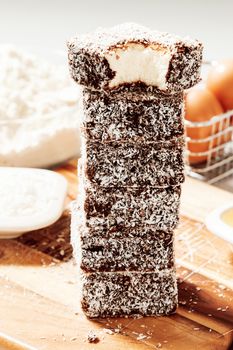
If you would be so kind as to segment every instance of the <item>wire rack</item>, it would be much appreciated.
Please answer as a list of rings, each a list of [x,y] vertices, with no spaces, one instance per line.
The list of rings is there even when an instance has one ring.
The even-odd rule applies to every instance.
[[[231,179],[232,174],[233,176],[233,109],[223,114],[212,117],[210,120],[203,122],[193,122],[186,120],[185,121],[186,130],[191,130],[193,135],[205,135],[205,137],[196,139],[192,137],[186,137],[187,149],[195,150],[194,153],[188,150],[186,156],[187,172],[190,176],[209,183],[218,185],[223,180],[227,178]],[[204,82],[208,76],[209,70],[215,63],[215,61],[204,61],[202,65],[202,70],[201,75]],[[195,162],[189,161],[195,158]],[[232,185],[229,190],[233,190]],[[200,150],[199,152],[195,151]]]
[[[186,136],[187,149],[186,154],[187,174],[195,178],[217,186],[224,183],[223,189],[228,179],[231,184],[230,190],[233,190],[233,109],[223,114],[212,117],[210,120],[203,122],[193,122],[185,120],[186,131],[188,135],[198,136],[203,135],[206,137],[197,138]],[[183,266],[195,263],[198,267],[192,274],[204,268],[211,269],[212,263],[219,259],[219,253],[214,242],[216,237],[209,232],[203,222],[197,222],[181,215],[181,220],[176,232],[176,255],[177,263]],[[204,79],[211,65],[211,62],[204,62],[202,75]],[[188,274],[185,279],[191,277]]]
[[[197,149],[201,147],[206,149],[201,152],[192,152],[188,150],[186,155],[187,163],[187,171],[188,175],[207,182],[213,184],[229,176],[233,175],[233,110],[226,113],[212,117],[209,121],[203,122],[197,122],[185,121],[186,127],[190,130],[194,129],[194,127],[198,134],[198,130],[206,130],[209,135],[208,137],[195,139],[187,136],[186,140],[187,144],[187,149],[193,148]],[[195,156],[197,164],[192,164],[189,159],[194,159]],[[197,162],[199,158],[201,162]]]

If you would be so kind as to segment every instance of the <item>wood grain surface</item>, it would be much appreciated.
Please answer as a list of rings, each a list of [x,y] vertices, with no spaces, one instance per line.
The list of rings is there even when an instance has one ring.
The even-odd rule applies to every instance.
[[[207,213],[219,205],[233,200],[233,194],[224,191],[188,178],[183,189],[180,225],[176,232],[176,249],[177,273],[179,284],[179,307],[176,314],[169,317],[126,319],[106,319],[88,320],[80,310],[78,296],[79,284],[76,275],[77,268],[72,258],[72,250],[69,242],[70,232],[69,228],[70,216],[68,208],[69,202],[77,197],[76,161],[72,161],[54,170],[64,175],[69,180],[69,190],[67,198],[67,209],[59,220],[49,228],[28,233],[15,240],[0,241],[0,331],[31,344],[37,349],[51,350],[62,349],[138,349],[175,349],[180,350],[211,349],[231,349],[233,338],[233,251],[232,246],[208,232],[203,223]],[[97,343],[89,343],[88,336],[90,332],[97,337]]]

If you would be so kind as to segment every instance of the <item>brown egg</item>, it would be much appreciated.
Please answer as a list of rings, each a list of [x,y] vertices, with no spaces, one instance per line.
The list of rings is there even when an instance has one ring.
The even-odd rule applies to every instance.
[[[195,87],[188,90],[185,100],[186,108],[185,119],[189,121],[196,122],[202,122],[209,121],[212,117],[223,113],[223,109],[215,96],[212,92],[208,90],[206,86],[200,84]],[[227,127],[227,125],[221,125],[218,121],[215,125],[213,130],[212,126],[194,127],[192,128],[188,126],[186,128],[186,134],[192,139],[199,140],[210,136]],[[188,142],[188,150],[195,153],[208,151],[211,147],[212,148],[229,141],[231,137],[231,133],[229,132],[224,136],[216,137],[212,143],[209,141],[205,141],[197,143]],[[207,155],[199,156],[194,156],[189,156],[189,160],[190,164],[195,164],[207,161]]]
[[[224,111],[227,111],[233,109],[233,59],[229,59],[218,62],[215,62],[209,72],[206,83],[209,90],[211,90],[215,95],[223,107]]]

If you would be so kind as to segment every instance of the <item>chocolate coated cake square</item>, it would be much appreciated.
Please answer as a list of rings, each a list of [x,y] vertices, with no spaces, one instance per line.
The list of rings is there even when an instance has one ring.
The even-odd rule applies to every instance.
[[[111,187],[131,186],[140,187],[147,186],[160,187],[177,185],[183,182],[185,178],[184,169],[184,137],[164,142],[109,142],[105,143],[93,141],[83,140],[82,151],[82,164],[84,176],[93,184],[106,187]]]
[[[73,201],[71,206],[72,216],[72,232],[74,232],[74,242],[78,236],[85,240],[96,238],[97,239],[110,239],[117,239],[128,238],[126,239],[135,238],[145,238],[148,236],[154,236],[156,240],[166,240],[166,237],[173,235],[173,230],[165,231],[155,230],[155,225],[148,224],[135,226],[136,225],[131,225],[127,222],[123,222],[113,226],[99,225],[88,226],[83,222],[86,215],[82,213],[80,205],[77,201]]]
[[[82,285],[81,296],[81,301],[82,307],[86,315],[91,318],[100,317],[110,317],[145,316],[157,316],[168,315],[175,312],[177,305],[177,286],[175,272],[173,268],[168,270],[148,272],[102,272],[83,274],[81,276]]]
[[[137,142],[144,141],[163,141],[178,138],[184,134],[184,123],[183,119],[184,109],[183,93],[172,96],[157,94],[135,94],[107,93],[103,91],[95,91],[83,88],[83,110],[81,124],[81,130],[84,136],[89,140],[104,142],[107,141],[133,141]]]
[[[152,225],[147,227],[144,236],[132,236],[135,232],[134,228],[128,228],[129,231],[132,231],[130,236],[121,236],[120,238],[112,237],[108,238],[91,235],[85,235],[84,231],[89,229],[79,220],[80,216],[77,211],[73,211],[72,218],[71,240],[73,247],[75,258],[82,270],[86,272],[111,271],[122,271],[126,270],[143,271],[150,271],[170,268],[174,266],[173,239],[173,233],[171,232],[165,233],[160,231],[156,231]]]
[[[114,230],[120,226],[133,227],[148,225],[154,225],[154,229],[167,232],[174,229],[178,224],[181,188],[178,186],[161,188],[147,187],[135,188],[131,187],[109,188],[105,188],[97,186],[91,186],[88,184],[82,184],[82,179],[80,179],[80,191],[78,197],[78,202],[80,206],[80,211],[82,216],[81,220],[88,227],[103,230],[103,236],[108,229]]]
[[[114,239],[110,238],[106,239],[102,238],[102,239],[97,238],[87,239],[81,238],[79,248],[75,253],[76,261],[80,260],[80,266],[82,270],[86,272],[111,271],[133,271],[147,271],[160,270],[173,267],[174,263],[173,242],[172,235],[167,235],[166,239],[160,240],[153,235],[145,237]]]
[[[137,91],[139,86],[143,86],[145,90],[157,92],[158,90],[170,93],[184,90],[196,84],[200,79],[200,70],[202,58],[202,45],[199,41],[188,38],[181,38],[177,36],[148,29],[148,28],[132,23],[128,23],[110,28],[100,28],[91,34],[81,35],[71,39],[67,44],[68,48],[68,57],[71,75],[77,83],[96,90],[108,90],[117,89],[122,87],[132,92]]]

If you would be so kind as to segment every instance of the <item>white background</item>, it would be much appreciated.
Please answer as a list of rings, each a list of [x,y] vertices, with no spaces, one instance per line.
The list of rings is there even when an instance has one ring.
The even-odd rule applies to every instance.
[[[89,31],[98,26],[107,26],[128,21],[138,22],[155,29],[172,32],[183,35],[189,35],[195,38],[202,40],[205,46],[205,58],[210,59],[216,59],[233,56],[233,1],[229,0],[185,0],[162,1],[158,0],[64,0],[0,0],[0,43],[11,43],[30,47],[35,46],[42,49],[65,50],[65,42],[69,37],[81,32]]]

